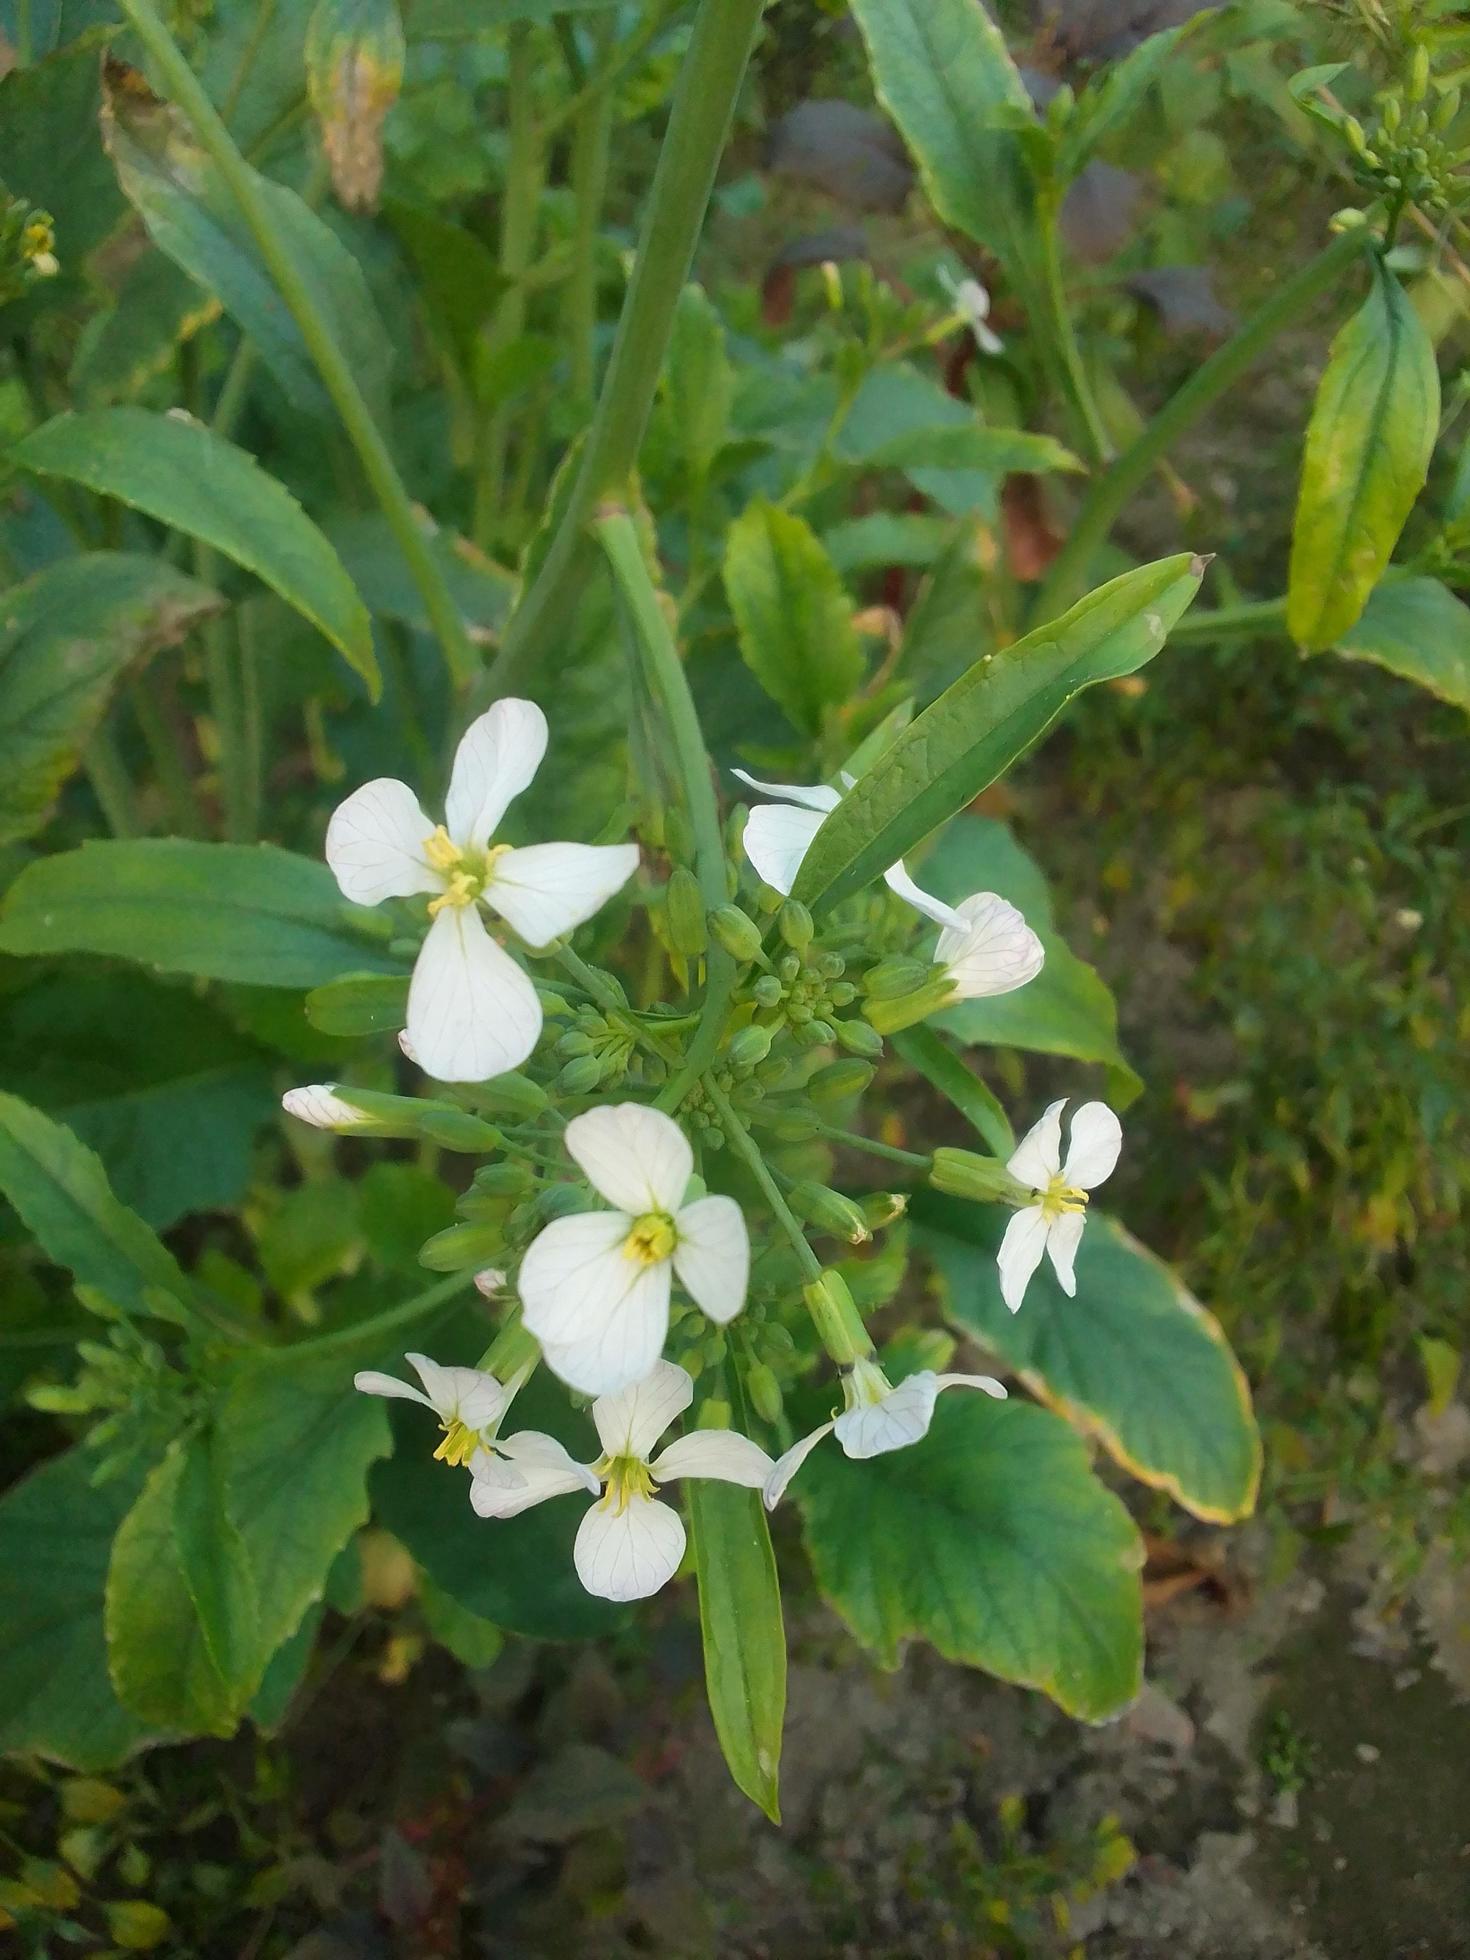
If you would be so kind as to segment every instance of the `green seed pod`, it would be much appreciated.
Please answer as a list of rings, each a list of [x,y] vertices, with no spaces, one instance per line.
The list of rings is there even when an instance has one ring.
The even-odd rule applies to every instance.
[[[809,1096],[814,1103],[821,1104],[836,1102],[862,1093],[874,1080],[875,1070],[868,1061],[855,1057],[848,1057],[833,1062],[818,1070],[811,1078],[807,1086]]]
[[[781,908],[778,921],[780,933],[786,944],[797,952],[801,952],[811,943],[815,928],[810,912],[801,902],[788,898]]]
[[[855,1245],[869,1242],[872,1236],[860,1204],[841,1193],[812,1181],[802,1181],[793,1187],[787,1198],[791,1208],[820,1232],[841,1238],[846,1243]]]
[[[762,1420],[774,1424],[780,1420],[783,1408],[782,1392],[773,1371],[763,1362],[755,1362],[745,1370],[744,1385],[752,1407]]]
[[[924,983],[932,970],[930,965],[907,956],[895,955],[881,960],[867,971],[861,982],[864,993],[870,1000],[894,1000],[913,992]]]
[[[708,932],[703,904],[697,879],[687,866],[677,864],[671,873],[665,888],[665,909],[669,940],[674,950],[685,958],[697,958],[707,950]]]
[[[934,1152],[929,1181],[937,1189],[948,1194],[980,1202],[1024,1202],[1028,1195],[1027,1189],[1012,1177],[1001,1160],[956,1148],[942,1147]]]
[[[602,1065],[600,1058],[590,1053],[568,1061],[557,1076],[555,1086],[560,1093],[568,1095],[579,1095],[588,1093],[596,1088],[601,1081]]]
[[[741,1029],[733,1036],[726,1049],[726,1057],[733,1068],[752,1068],[765,1060],[770,1050],[773,1031],[768,1027],[757,1024],[750,1024]]]
[[[874,1060],[882,1054],[884,1045],[882,1037],[867,1022],[860,1020],[845,1020],[837,1023],[835,1027],[836,1038],[839,1045],[850,1054]]]
[[[761,930],[750,917],[736,905],[728,904],[711,911],[708,918],[708,929],[729,954],[744,964],[763,958]]]
[[[452,1226],[432,1236],[421,1248],[418,1262],[430,1270],[450,1273],[494,1264],[504,1251],[504,1233],[498,1224],[465,1223]]]

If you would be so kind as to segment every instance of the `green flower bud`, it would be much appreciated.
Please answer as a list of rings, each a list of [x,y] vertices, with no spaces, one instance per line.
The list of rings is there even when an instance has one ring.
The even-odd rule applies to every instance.
[[[843,956],[833,951],[822,951],[815,961],[816,970],[825,978],[832,980],[840,979],[846,970],[846,962]]]
[[[918,1023],[952,1003],[955,997],[954,985],[948,974],[942,972],[916,991],[895,999],[870,999],[864,1009],[865,1017],[881,1035],[890,1035]]]
[[[751,989],[753,999],[764,1007],[771,1008],[778,1006],[784,997],[784,989],[780,980],[776,975],[768,973],[760,975]]]
[[[750,1024],[739,1030],[727,1045],[726,1056],[731,1066],[737,1068],[752,1068],[766,1059],[770,1050],[773,1031],[768,1027],[758,1024]]]
[[[896,955],[885,958],[869,969],[862,979],[863,992],[872,1000],[892,1000],[909,994],[925,983],[932,970],[930,965],[908,956]]]
[[[708,934],[703,903],[697,879],[685,865],[677,865],[671,873],[665,888],[665,909],[669,940],[675,952],[686,958],[697,958],[707,950]]]
[[[861,1201],[864,1218],[870,1229],[874,1231],[884,1229],[896,1222],[906,1214],[908,1207],[907,1194],[890,1192],[873,1192],[864,1195]]]
[[[774,1424],[780,1420],[783,1408],[783,1396],[775,1375],[765,1362],[755,1362],[745,1371],[744,1382],[747,1395],[756,1414],[768,1423]]]
[[[861,1206],[858,1202],[831,1188],[812,1181],[802,1181],[793,1187],[787,1198],[793,1211],[820,1232],[838,1237],[853,1246],[869,1242],[872,1236]]]
[[[1422,42],[1413,49],[1407,92],[1409,101],[1420,102],[1427,94],[1430,78],[1430,58],[1428,46]]]
[[[838,1044],[850,1054],[872,1059],[881,1056],[884,1046],[883,1039],[871,1025],[861,1020],[846,1020],[836,1024],[835,1031]]]
[[[801,902],[788,898],[782,906],[778,919],[780,933],[787,945],[797,952],[801,952],[811,943],[815,928],[810,912]]]
[[[835,1039],[835,1031],[830,1023],[822,1019],[813,1018],[793,1027],[792,1034],[798,1046],[805,1052],[829,1045]]]
[[[549,1222],[561,1217],[572,1215],[586,1208],[586,1201],[580,1186],[568,1181],[560,1181],[543,1187],[537,1194],[531,1208],[539,1219]]]
[[[818,1121],[809,1114],[794,1110],[777,1112],[762,1112],[760,1120],[778,1140],[790,1142],[805,1141],[818,1133]]]
[[[450,1273],[494,1264],[504,1253],[504,1234],[499,1224],[461,1223],[450,1227],[432,1236],[421,1248],[419,1262],[432,1271]]]
[[[510,1117],[529,1118],[539,1114],[549,1106],[549,1098],[545,1089],[525,1075],[512,1071],[494,1078],[482,1085],[475,1085],[471,1096],[476,1105]]]
[[[599,1086],[602,1072],[602,1062],[596,1055],[588,1054],[569,1060],[563,1067],[556,1079],[556,1087],[559,1092],[569,1095],[580,1095],[590,1092]]]
[[[872,1354],[873,1345],[854,1303],[849,1288],[839,1272],[827,1268],[818,1280],[803,1287],[803,1296],[818,1332],[829,1354],[843,1368]]]
[[[795,954],[789,953],[782,957],[777,969],[780,978],[788,987],[797,982],[802,973],[802,962]]]
[[[674,806],[666,809],[664,835],[666,847],[670,856],[678,861],[687,862],[694,854],[693,836],[689,820],[682,807]]]
[[[815,1104],[837,1102],[860,1094],[873,1082],[875,1071],[870,1062],[852,1056],[831,1063],[817,1071],[807,1084],[808,1095]]]
[[[726,904],[709,913],[708,927],[721,946],[738,961],[747,963],[763,959],[762,936],[759,928],[752,919],[736,905]]]
[[[830,985],[827,991],[827,998],[832,1007],[842,1007],[851,1004],[857,997],[858,990],[854,984],[848,981],[840,980]]]
[[[1028,1189],[1012,1177],[1001,1160],[950,1147],[941,1147],[934,1152],[929,1181],[937,1189],[948,1194],[980,1202],[1024,1203],[1030,1196]]]
[[[474,1188],[488,1195],[501,1196],[518,1196],[526,1190],[532,1181],[531,1173],[523,1164],[502,1162],[483,1166],[475,1172],[473,1182]]]
[[[554,1052],[565,1060],[590,1055],[593,1051],[593,1042],[590,1034],[581,1027],[574,1027],[562,1035],[555,1044]]]
[[[425,1105],[419,1131],[427,1139],[446,1149],[469,1153],[504,1149],[505,1139],[501,1132],[480,1118],[462,1110],[435,1105]]]
[[[696,1427],[701,1428],[729,1429],[733,1424],[733,1411],[730,1403],[723,1398],[711,1397],[702,1404],[696,1417]]]

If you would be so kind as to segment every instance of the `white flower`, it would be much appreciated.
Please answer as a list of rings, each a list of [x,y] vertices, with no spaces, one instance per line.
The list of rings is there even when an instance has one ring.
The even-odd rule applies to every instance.
[[[775,1508],[800,1465],[823,1438],[833,1432],[847,1457],[866,1459],[917,1443],[928,1433],[939,1392],[956,1385],[976,1389],[1000,1400],[1008,1394],[1002,1384],[989,1376],[919,1371],[892,1387],[880,1367],[871,1359],[860,1359],[843,1373],[844,1412],[798,1441],[776,1461],[764,1486],[764,1500],[768,1509]]]
[[[1079,1106],[1072,1119],[1066,1164],[1061,1159],[1061,1116],[1066,1098],[1050,1104],[1007,1163],[1009,1174],[1035,1191],[1034,1201],[1018,1210],[1009,1222],[997,1256],[1002,1296],[1012,1313],[1020,1308],[1028,1283],[1046,1253],[1066,1294],[1075,1297],[1074,1260],[1084,1227],[1088,1193],[1111,1175],[1120,1154],[1122,1135],[1118,1118],[1104,1103],[1093,1101]]]
[[[672,1273],[709,1317],[723,1325],[744,1305],[749,1269],[749,1241],[740,1208],[727,1196],[707,1196],[683,1203],[693,1168],[692,1150],[675,1122],[649,1107],[628,1103],[599,1107],[572,1119],[565,1131],[566,1148],[595,1189],[617,1209],[562,1217],[546,1227],[527,1250],[518,1278],[525,1327],[541,1341],[547,1363],[562,1380],[582,1392],[607,1395],[641,1381],[659,1359],[667,1332]]]
[[[420,1378],[422,1389],[378,1371],[361,1371],[354,1376],[355,1389],[368,1394],[417,1402],[435,1412],[445,1433],[434,1458],[455,1465],[468,1464],[476,1452],[489,1446],[527,1372],[523,1370],[504,1385],[494,1376],[477,1368],[442,1365],[423,1355],[411,1353],[405,1356]]]
[[[727,1429],[696,1429],[674,1440],[650,1460],[650,1452],[663,1431],[691,1404],[692,1378],[675,1364],[659,1360],[645,1378],[617,1394],[599,1397],[590,1410],[604,1453],[595,1465],[579,1465],[556,1439],[538,1432],[524,1432],[499,1442],[499,1459],[488,1455],[472,1463],[471,1501],[480,1516],[505,1519],[554,1496],[584,1489],[598,1498],[583,1519],[575,1540],[574,1561],[579,1580],[590,1594],[620,1602],[644,1598],[658,1591],[677,1571],[687,1540],[680,1514],[656,1498],[658,1485],[680,1477],[708,1478],[760,1489],[774,1467],[768,1454],[749,1438]]]
[[[281,1097],[282,1106],[286,1113],[316,1128],[340,1132],[361,1128],[372,1120],[366,1111],[348,1101],[339,1094],[335,1084],[312,1084],[291,1089]]]
[[[548,727],[541,709],[529,701],[506,698],[469,725],[455,756],[443,825],[433,826],[408,786],[392,778],[375,779],[358,789],[335,811],[327,830],[325,856],[346,898],[369,907],[388,899],[430,894],[430,928],[418,955],[409,992],[405,1051],[430,1075],[445,1081],[482,1081],[515,1068],[533,1051],[543,1015],[534,988],[520,967],[487,932],[478,909],[483,902],[533,947],[542,947],[587,920],[624,884],[638,864],[637,847],[554,843],[515,848],[490,841],[510,802],[530,784],[545,754]]]
[[[1002,352],[1004,343],[988,324],[991,302],[989,292],[980,281],[972,277],[956,279],[946,266],[938,268],[938,278],[951,300],[955,310],[964,317],[981,351],[995,356]]]
[[[943,927],[933,959],[943,969],[955,999],[983,998],[1012,992],[1037,977],[1046,959],[1041,941],[1017,908],[994,893],[982,892],[963,899],[955,909],[959,923]]]
[[[749,862],[766,883],[789,897],[805,855],[826,817],[841,801],[841,792],[825,785],[808,787],[777,784],[757,779],[742,769],[731,772],[752,788],[784,800],[774,804],[758,804],[751,809],[742,843]],[[889,888],[927,917],[945,927],[963,931],[966,922],[957,910],[916,886],[900,860],[883,874]]]

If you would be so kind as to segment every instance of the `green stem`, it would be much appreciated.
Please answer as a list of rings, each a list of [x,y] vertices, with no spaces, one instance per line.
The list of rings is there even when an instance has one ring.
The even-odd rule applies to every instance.
[[[478,672],[480,664],[446,581],[427,544],[388,447],[350,367],[319,310],[310,286],[279,236],[254,175],[151,0],[121,0],[130,23],[152,57],[173,100],[225,180],[284,304],[296,323],[396,539],[434,627],[454,682],[463,687]]]
[[[473,1286],[473,1273],[459,1273],[448,1277],[409,1300],[349,1326],[303,1340],[262,1348],[261,1355],[274,1361],[293,1362],[304,1356],[314,1360],[325,1354],[348,1350],[412,1325],[441,1309]]]
[[[962,1114],[1002,1159],[1008,1159],[1015,1150],[1015,1139],[1007,1115],[996,1097],[932,1028],[916,1026],[892,1036],[893,1050]]]
[[[238,661],[237,674],[240,723],[238,747],[239,813],[243,841],[252,842],[258,840],[261,814],[264,736],[262,707],[261,664],[250,609],[239,612],[237,644]]]
[[[702,0],[681,71],[647,207],[639,249],[598,404],[566,507],[540,570],[509,623],[489,683],[496,696],[513,691],[546,650],[563,638],[595,560],[585,534],[600,499],[624,487],[634,466],[651,409],[679,297],[688,275],[740,87],[763,12],[764,0]]]
[[[508,160],[500,218],[499,269],[509,283],[494,312],[489,335],[496,353],[525,334],[527,310],[526,276],[533,256],[542,177],[540,141],[534,114],[535,44],[531,24],[519,21],[509,29],[507,80]],[[477,475],[473,528],[475,540],[483,546],[492,542],[501,512],[511,416],[509,407],[501,402],[492,409],[486,425]]]
[[[1282,597],[1221,607],[1187,616],[1170,629],[1171,643],[1186,641],[1210,641],[1271,632],[1284,627],[1287,599]]]
[[[1057,383],[1066,402],[1084,460],[1094,467],[1107,463],[1114,449],[1094,398],[1077,341],[1063,278],[1058,230],[1059,198],[1048,199],[1041,210],[1039,289],[1044,337]]]
[[[643,1046],[664,1061],[672,1064],[677,1058],[670,1050],[624,1003],[595,970],[588,965],[564,943],[557,948],[555,957],[608,1018],[623,1027]]]
[[[683,791],[694,844],[695,873],[707,912],[726,903],[727,891],[723,834],[710,764],[683,665],[666,616],[647,568],[635,525],[628,513],[618,510],[601,516],[593,526],[609,563],[641,654],[645,678],[663,719]],[[706,978],[700,1021],[680,1069],[658,1098],[660,1106],[672,1112],[713,1060],[722,1036],[737,974],[736,960],[714,939],[705,954]]]
[[[242,338],[237,344],[216,398],[210,424],[216,433],[227,439],[231,437],[244,405],[254,373],[256,358],[252,343]]]
[[[1341,234],[1273,294],[1240,331],[1197,370],[1090,489],[1066,543],[1041,586],[1032,612],[1037,625],[1057,616],[1079,595],[1093,557],[1126,504],[1182,435],[1253,365],[1281,332],[1326,293],[1338,287],[1345,272],[1372,241],[1372,235],[1361,227]]]
[[[889,1145],[860,1133],[834,1126],[819,1123],[817,1133],[825,1139],[888,1161],[927,1172],[932,1166],[932,1157]]]
[[[592,93],[577,120],[569,172],[574,203],[573,268],[567,296],[567,320],[570,349],[570,380],[574,398],[591,401],[595,386],[595,339],[597,320],[597,248],[609,167],[613,104],[613,90],[605,88]],[[611,25],[604,24],[599,31],[598,64],[604,66],[611,42]]]
[[[131,838],[143,835],[143,827],[138,815],[132,785],[111,729],[105,725],[98,728],[86,745],[83,754],[85,771],[112,835],[116,838]]]
[[[807,1240],[800,1224],[791,1210],[764,1159],[729,1100],[713,1081],[706,1081],[705,1093],[719,1117],[731,1149],[743,1161],[760,1187],[778,1224],[792,1245],[800,1265],[805,1283],[819,1282],[822,1277],[822,1265]]]

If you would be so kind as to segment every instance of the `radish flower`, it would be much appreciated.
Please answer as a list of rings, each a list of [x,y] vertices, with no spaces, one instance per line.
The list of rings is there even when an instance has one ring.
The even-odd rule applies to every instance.
[[[762,1489],[767,1509],[774,1509],[798,1469],[818,1443],[832,1432],[849,1459],[865,1459],[909,1446],[921,1440],[929,1430],[938,1394],[956,1385],[976,1389],[998,1399],[1006,1399],[1007,1391],[999,1381],[987,1376],[922,1370],[892,1386],[877,1363],[864,1357],[842,1373],[845,1412],[814,1430],[786,1451],[774,1465]]]
[[[492,1445],[499,1426],[528,1371],[522,1370],[504,1384],[486,1371],[470,1367],[441,1365],[423,1354],[407,1353],[406,1358],[420,1378],[421,1388],[378,1371],[358,1371],[353,1380],[358,1391],[391,1399],[410,1399],[428,1408],[438,1417],[444,1436],[433,1456],[453,1466],[468,1465],[474,1455]]]
[[[1035,978],[1044,964],[1045,954],[1041,941],[1016,907],[994,893],[982,892],[963,899],[955,909],[958,923],[943,927],[933,958],[949,985],[951,1000],[991,997],[1014,991]]]
[[[598,1397],[590,1410],[604,1453],[594,1465],[578,1464],[555,1438],[529,1431],[502,1440],[498,1455],[472,1461],[471,1501],[479,1516],[506,1519],[550,1498],[581,1489],[598,1498],[584,1517],[575,1540],[574,1561],[577,1576],[588,1593],[622,1603],[651,1596],[674,1576],[686,1547],[686,1531],[678,1512],[657,1497],[659,1485],[682,1477],[709,1478],[759,1490],[774,1467],[768,1454],[749,1438],[728,1429],[696,1429],[672,1441],[656,1456],[650,1455],[661,1434],[692,1402],[693,1382],[684,1368],[659,1360],[647,1377],[617,1394]]]
[[[1020,1308],[1028,1283],[1046,1253],[1066,1294],[1075,1297],[1074,1259],[1083,1233],[1089,1192],[1107,1179],[1117,1164],[1123,1138],[1118,1118],[1103,1102],[1083,1103],[1071,1120],[1069,1147],[1064,1164],[1061,1152],[1061,1116],[1066,1098],[1050,1104],[1007,1163],[1009,1173],[1036,1193],[1031,1203],[1018,1210],[1010,1220],[997,1256],[1002,1296],[1012,1313]]]
[[[396,779],[378,778],[360,787],[338,807],[329,823],[324,854],[345,897],[368,907],[392,898],[428,896],[429,930],[417,957],[408,999],[406,1050],[429,1075],[444,1081],[481,1081],[516,1068],[533,1050],[542,1026],[542,1011],[531,980],[487,931],[478,908],[488,906],[533,948],[544,946],[589,919],[633,875],[638,847],[555,843],[516,847],[491,842],[508,806],[532,781],[545,754],[549,731],[541,709],[529,701],[506,698],[470,724],[456,751],[443,824],[433,825],[410,788]]]
[[[999,355],[1003,350],[1004,343],[988,324],[991,302],[988,290],[978,279],[967,277],[957,280],[946,266],[938,268],[938,279],[948,295],[956,312],[964,317],[980,350],[988,355]]]
[[[560,1217],[541,1231],[524,1256],[518,1279],[525,1327],[540,1340],[549,1366],[564,1382],[585,1393],[612,1395],[642,1380],[657,1363],[667,1334],[672,1276],[711,1319],[723,1325],[741,1312],[750,1270],[746,1225],[735,1200],[714,1194],[683,1202],[693,1169],[692,1149],[675,1122],[659,1111],[633,1103],[601,1106],[571,1119],[565,1131],[565,1147],[591,1184],[616,1209]]]

